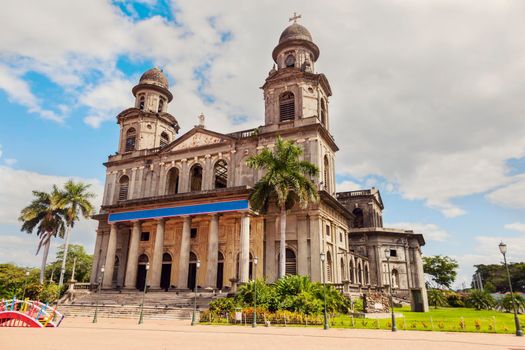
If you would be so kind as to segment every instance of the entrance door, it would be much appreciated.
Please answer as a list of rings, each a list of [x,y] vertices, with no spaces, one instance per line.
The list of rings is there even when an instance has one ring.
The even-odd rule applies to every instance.
[[[161,288],[166,290],[166,291],[170,288],[171,280],[171,269],[172,259],[170,254],[168,253],[164,253],[163,256],[163,260],[161,272],[161,280],[160,284]]]
[[[146,264],[148,261],[148,257],[144,254],[142,254],[139,258],[137,272],[136,284],[136,288],[142,291],[144,290],[144,287],[146,283]]]

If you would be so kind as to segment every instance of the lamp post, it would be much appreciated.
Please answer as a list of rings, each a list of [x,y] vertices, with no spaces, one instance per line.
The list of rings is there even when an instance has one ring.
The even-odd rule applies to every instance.
[[[23,292],[23,298],[21,299],[25,300],[26,290],[28,278],[30,274],[29,270],[28,272],[27,270],[25,273],[25,278]]]
[[[390,265],[390,249],[386,248],[384,252],[385,252],[385,255],[387,262],[388,273],[390,297],[390,304],[391,312],[392,324],[391,331],[393,332],[397,331],[396,322],[394,311],[393,299],[392,280]]]
[[[95,323],[97,323],[98,311],[99,305],[99,301],[101,289],[101,285],[102,283],[105,270],[104,264],[100,269],[101,275],[98,279],[97,295],[96,302],[96,307],[94,317],[92,322]]]
[[[506,259],[507,245],[502,242],[499,245],[499,249],[502,254],[504,258],[504,262],[507,274],[509,284],[509,288],[513,307],[515,324],[516,330],[516,336],[523,336],[523,332],[521,328],[519,319],[518,317],[516,304],[513,293],[510,274]]]
[[[145,295],[147,291],[147,278],[149,267],[150,267],[149,262],[147,262],[145,268],[146,269],[144,286],[143,290],[143,294],[141,306],[140,315],[138,324],[142,324],[143,322],[143,312],[145,299]]]
[[[193,309],[192,320],[191,324],[192,326],[196,325],[197,321],[196,320],[196,308],[197,290],[197,279],[198,271],[200,267],[200,260],[197,260],[196,265],[196,275],[195,279],[194,296],[194,302]]]
[[[254,309],[252,327],[255,328],[256,326],[256,310],[257,304],[256,300],[257,296],[257,286],[256,271],[258,262],[258,258],[256,255],[253,260],[254,268],[253,267],[254,285]]]
[[[324,330],[328,330],[329,328],[327,314],[326,290],[325,275],[325,264],[324,264],[326,256],[324,252],[320,252],[320,257],[322,264],[322,280],[323,286],[324,306]]]

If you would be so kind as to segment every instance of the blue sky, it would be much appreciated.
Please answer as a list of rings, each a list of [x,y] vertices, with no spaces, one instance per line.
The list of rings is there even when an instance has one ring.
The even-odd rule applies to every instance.
[[[329,107],[332,133],[341,149],[337,156],[338,190],[379,187],[386,207],[384,216],[385,226],[411,228],[426,235],[425,254],[451,255],[462,264],[458,284],[470,282],[473,263],[499,263],[497,243],[504,239],[509,245],[509,257],[515,261],[525,259],[525,136],[524,108],[520,102],[525,92],[525,48],[514,33],[523,32],[525,8],[519,1],[498,2],[488,1],[334,1],[323,5],[298,1],[237,2],[229,1],[92,1],[84,4],[55,0],[52,7],[39,2],[11,4],[0,15],[6,34],[0,40],[0,260],[37,266],[36,239],[19,232],[18,212],[31,198],[30,189],[44,189],[72,177],[92,183],[94,191],[101,195],[105,173],[102,164],[116,149],[118,138],[117,113],[133,104],[131,89],[145,70],[160,65],[168,75],[174,99],[168,109],[178,120],[183,133],[197,123],[197,114],[205,113],[207,127],[224,133],[262,125],[265,111],[260,87],[272,66],[271,52],[291,13],[297,11],[304,15],[300,22],[308,28],[322,53],[314,69],[327,75],[333,91]],[[94,222],[81,222],[73,236],[73,242],[84,244],[92,251],[94,241]]]

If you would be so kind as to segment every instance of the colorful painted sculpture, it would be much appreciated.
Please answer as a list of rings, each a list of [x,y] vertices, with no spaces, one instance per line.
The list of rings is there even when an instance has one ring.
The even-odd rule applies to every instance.
[[[30,327],[35,328],[54,327],[58,327],[62,321],[64,317],[61,313],[57,311],[57,307],[52,307],[39,301],[32,301],[27,298],[24,300],[17,300],[15,296],[13,299],[7,300],[2,300],[0,304],[0,327]]]

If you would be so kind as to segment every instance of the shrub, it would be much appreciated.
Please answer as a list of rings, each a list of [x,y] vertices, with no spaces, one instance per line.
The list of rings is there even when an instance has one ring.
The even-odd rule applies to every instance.
[[[440,306],[446,306],[447,304],[447,300],[443,291],[438,289],[432,289],[428,290],[428,301],[429,305],[433,305],[436,309]]]
[[[356,298],[352,300],[353,304],[353,308],[354,312],[363,312],[364,310],[363,299],[361,298]]]
[[[447,304],[452,307],[464,307],[465,305],[465,295],[461,293],[452,292],[448,292],[446,295]]]
[[[209,306],[209,310],[212,314],[219,315],[229,314],[229,313],[233,312],[237,304],[234,298],[227,297],[225,298],[220,298],[210,302]]]
[[[57,284],[53,283],[51,283],[44,286],[39,296],[39,300],[44,303],[52,303],[56,301],[59,297],[60,289]]]
[[[495,300],[488,292],[480,290],[475,290],[470,292],[466,300],[466,305],[477,310],[485,310],[493,308],[495,304]]]
[[[499,300],[498,301],[498,306],[506,312],[512,312],[513,310],[512,297],[510,293],[509,293]],[[518,309],[519,310],[525,310],[525,298],[524,298],[520,295],[516,293],[513,293],[514,299],[515,302]]]

